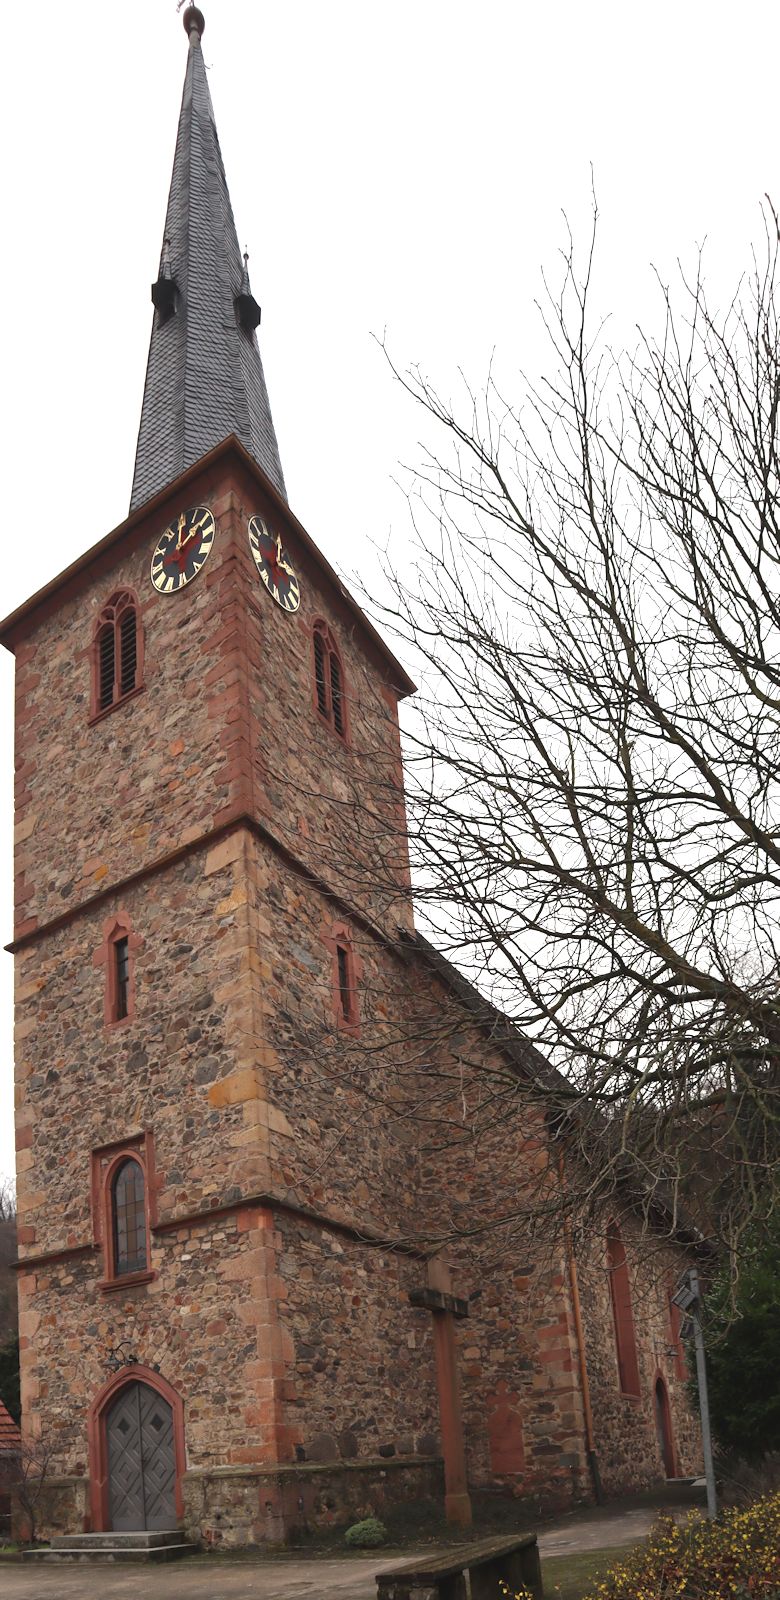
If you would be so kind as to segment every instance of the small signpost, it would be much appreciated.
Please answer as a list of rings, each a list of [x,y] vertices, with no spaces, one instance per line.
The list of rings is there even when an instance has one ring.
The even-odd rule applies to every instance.
[[[714,1520],[717,1515],[717,1500],[712,1447],[705,1355],[701,1319],[701,1293],[698,1272],[695,1267],[691,1267],[683,1274],[672,1300],[686,1319],[681,1329],[681,1337],[689,1337],[692,1331],[695,1345],[700,1418],[707,1498],[707,1515]]]

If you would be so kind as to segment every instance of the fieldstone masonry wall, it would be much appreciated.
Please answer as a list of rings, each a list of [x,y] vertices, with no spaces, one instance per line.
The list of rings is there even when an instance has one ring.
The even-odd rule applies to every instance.
[[[445,1241],[454,1290],[469,1306],[455,1326],[470,1483],[543,1503],[567,1504],[591,1494],[568,1264],[558,1245],[525,1237],[522,1195],[552,1180],[543,1109],[516,1074],[501,1114],[474,1134],[486,1076],[501,1064],[495,1046],[410,940],[396,701],[386,662],[290,525],[289,542],[305,596],[298,618],[287,617],[259,590],[244,535],[248,514],[281,515],[244,459],[227,449],[92,562],[15,639],[18,672],[17,991],[16,1065],[21,1337],[25,1429],[58,1442],[50,1530],[101,1517],[95,1486],[95,1413],[117,1346],[163,1377],[183,1403],[186,1461],[179,1462],[186,1528],[211,1543],[263,1542],[442,1491],[440,1417],[431,1313],[408,1299],[428,1283],[428,1260]],[[604,1239],[594,1236],[579,1262],[598,1453],[606,1485],[622,1490],[660,1477],[652,1390],[659,1370],[668,1384],[680,1470],[696,1467],[696,1433],[670,1356],[665,1282],[679,1268],[671,1245],[655,1260],[620,1218],[633,1257],[642,1396],[628,1401],[619,1391]],[[150,1193],[150,1270],[138,1284],[111,1281],[97,1171],[126,1142],[146,1154]],[[117,587],[139,595],[146,644],[144,687],[125,704],[89,722],[91,622]],[[218,519],[217,545],[203,574],[180,597],[157,597],[147,581],[148,560],[161,528],[183,504],[209,503]],[[312,689],[311,625],[322,616],[340,639],[350,699],[348,744],[319,720]],[[104,930],[119,914],[132,934],[133,1014],[106,1025]],[[333,927],[353,947],[360,1014],[345,1030],[334,988]],[[431,1121],[409,1109],[439,1096]]]

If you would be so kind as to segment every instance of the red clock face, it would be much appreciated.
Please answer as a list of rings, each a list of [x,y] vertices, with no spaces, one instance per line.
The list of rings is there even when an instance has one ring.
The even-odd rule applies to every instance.
[[[279,536],[270,530],[258,514],[249,520],[248,531],[250,548],[261,579],[269,593],[281,608],[289,613],[296,612],[300,604],[300,588],[297,576]]]

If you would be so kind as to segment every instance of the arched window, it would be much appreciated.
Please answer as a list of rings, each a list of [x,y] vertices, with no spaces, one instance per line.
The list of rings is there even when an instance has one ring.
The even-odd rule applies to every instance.
[[[119,1139],[93,1149],[91,1155],[91,1200],[95,1245],[103,1250],[104,1276],[97,1286],[102,1294],[121,1291],[124,1286],[148,1283],[156,1276],[151,1264],[151,1231],[157,1223],[154,1139],[152,1129]]]
[[[142,682],[142,654],[143,638],[137,602],[132,593],[126,590],[117,592],[102,609],[96,623],[93,652],[91,714],[94,719],[139,689]]]
[[[638,1397],[640,1390],[637,1351],[631,1300],[630,1283],[625,1249],[619,1228],[615,1222],[611,1222],[607,1230],[607,1257],[620,1385],[622,1393]]]
[[[145,1271],[148,1265],[145,1186],[143,1168],[138,1160],[128,1157],[118,1165],[111,1183],[112,1265],[114,1278]]]
[[[319,621],[314,624],[313,638],[315,703],[320,716],[330,725],[339,736],[346,740],[348,731],[347,724],[347,701],[344,671],[340,653],[331,632],[324,622]]]

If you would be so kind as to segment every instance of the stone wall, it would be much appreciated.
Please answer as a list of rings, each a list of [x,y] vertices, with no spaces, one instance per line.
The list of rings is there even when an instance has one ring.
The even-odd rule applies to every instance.
[[[278,1275],[284,1290],[279,1303],[282,1325],[289,1338],[293,1358],[285,1391],[285,1419],[303,1460],[318,1462],[431,1455],[438,1452],[439,1422],[429,1314],[414,1312],[409,1303],[409,1290],[425,1279],[420,1264],[401,1254],[347,1239],[297,1219],[277,1214],[279,1236]]]
[[[256,1188],[263,1177],[263,1132],[245,1108],[255,1087],[251,1072],[258,1045],[252,1034],[251,997],[246,976],[246,930],[230,897],[232,870],[223,865],[224,846],[177,863],[150,888],[143,884],[31,944],[17,954],[16,1086],[20,1245],[23,1255],[83,1245],[95,1239],[91,1189],[91,1152],[149,1128],[155,1137],[157,1201],[159,1215],[178,1214]],[[105,920],[121,907],[140,942],[134,953],[135,1011],[127,1022],[108,1028],[104,1021],[105,969],[92,959],[102,940]]]
[[[443,1477],[440,1459],[398,1458],[391,1460],[380,1458],[318,1465],[297,1465],[273,1472],[258,1468],[187,1472],[184,1482],[185,1526],[188,1537],[212,1548],[232,1548],[255,1544],[300,1543],[320,1532],[345,1527],[368,1516],[382,1517],[410,1503],[436,1506],[443,1498]]]

